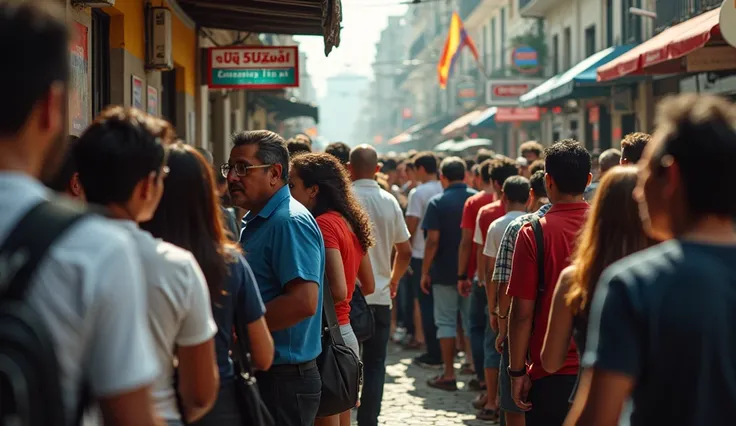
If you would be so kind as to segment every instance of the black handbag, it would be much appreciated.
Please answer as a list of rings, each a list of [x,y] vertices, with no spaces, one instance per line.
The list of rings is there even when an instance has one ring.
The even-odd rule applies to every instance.
[[[238,320],[236,312],[234,324],[235,332],[237,336],[236,343],[232,349],[235,372],[236,370],[235,385],[239,400],[239,406],[244,426],[274,426],[275,422],[267,407],[261,398],[257,383],[250,360],[250,346],[247,328],[242,322]]]
[[[350,316],[351,326],[356,336],[357,340],[361,343],[369,339],[373,336],[375,329],[375,321],[373,312],[368,305],[366,299],[359,286],[356,285],[350,304],[351,306]]]
[[[320,405],[317,417],[327,417],[347,411],[356,406],[359,398],[359,390],[363,380],[363,366],[358,356],[344,342],[337,319],[333,300],[328,282],[325,277],[323,288],[323,316],[322,352],[317,359],[317,363],[322,381],[322,389]]]

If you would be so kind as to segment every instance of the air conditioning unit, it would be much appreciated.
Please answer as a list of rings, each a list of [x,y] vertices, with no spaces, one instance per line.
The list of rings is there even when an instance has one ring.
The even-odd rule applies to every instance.
[[[72,6],[78,6],[94,8],[99,8],[110,7],[115,5],[115,0],[72,0],[71,2]]]
[[[146,68],[150,70],[168,71],[173,69],[172,44],[172,21],[171,12],[168,8],[156,7],[149,9],[148,18],[147,57]]]

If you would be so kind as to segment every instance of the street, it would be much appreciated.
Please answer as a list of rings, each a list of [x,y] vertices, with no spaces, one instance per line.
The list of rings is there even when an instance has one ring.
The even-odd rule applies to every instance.
[[[458,376],[458,385],[460,389],[455,392],[447,392],[429,388],[426,383],[428,379],[439,374],[440,370],[422,368],[411,363],[412,358],[420,353],[417,351],[403,350],[398,346],[391,343],[388,350],[387,373],[381,415],[379,419],[380,425],[393,426],[404,424],[413,425],[436,426],[462,425],[475,426],[487,425],[491,423],[475,420],[475,411],[470,404],[478,393],[467,390],[465,384],[473,376]],[[459,369],[461,364],[457,363],[455,368]]]

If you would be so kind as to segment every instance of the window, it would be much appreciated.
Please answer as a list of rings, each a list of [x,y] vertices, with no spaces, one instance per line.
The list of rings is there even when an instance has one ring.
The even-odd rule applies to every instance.
[[[563,41],[563,69],[566,70],[570,69],[572,66],[572,51],[571,28],[567,26],[564,30]]]
[[[497,45],[496,40],[496,19],[494,16],[491,20],[491,31],[490,29],[491,35],[491,70],[494,71],[496,70]]]
[[[624,43],[637,43],[641,42],[642,26],[642,17],[629,13],[629,9],[632,7],[641,7],[641,0],[621,0],[622,10],[621,28],[622,39]]]
[[[488,26],[484,26],[483,28],[482,49],[482,61],[485,67],[486,66],[488,65],[488,57],[489,51],[488,47],[489,43],[488,30]]]
[[[596,53],[596,28],[594,24],[585,29],[585,56],[588,57]]]
[[[506,61],[507,61],[506,54],[507,54],[506,49],[506,39],[505,41],[506,33],[506,9],[501,7],[500,15],[501,19],[500,20],[500,31],[501,49],[500,47],[501,53],[501,60],[500,67],[502,70],[505,69]]]
[[[556,33],[553,37],[552,48],[553,48],[552,67],[552,74],[556,76],[559,72],[559,37]]]
[[[161,115],[173,125],[176,127],[177,123],[177,111],[176,76],[177,70],[175,69],[165,72],[161,72],[162,93],[160,94],[161,104]]]
[[[103,109],[110,104],[110,44],[109,37],[110,19],[108,15],[98,9],[92,9],[91,34],[92,39],[91,47],[92,101],[92,114],[93,118],[98,116]]]
[[[606,0],[606,5],[605,9],[606,17],[606,39],[607,47],[613,46],[613,0]]]

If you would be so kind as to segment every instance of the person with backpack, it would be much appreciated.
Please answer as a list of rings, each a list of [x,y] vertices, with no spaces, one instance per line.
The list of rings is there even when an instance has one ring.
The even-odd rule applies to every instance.
[[[125,231],[134,239],[142,260],[148,299],[148,321],[154,338],[156,363],[161,367],[153,388],[153,397],[157,414],[170,426],[178,426],[198,420],[211,409],[217,397],[219,386],[219,378],[215,356],[214,338],[217,328],[211,310],[210,295],[205,276],[192,253],[155,237],[138,226],[152,219],[163,194],[164,180],[170,171],[167,165],[167,146],[175,140],[174,128],[167,122],[136,109],[114,106],[103,111],[95,122],[82,134],[74,152],[78,164],[79,174],[88,202],[105,207],[119,228]],[[202,208],[198,204],[189,208]]]
[[[151,400],[150,388],[160,371],[147,318],[146,286],[136,245],[130,235],[103,217],[86,212],[83,207],[54,197],[41,183],[56,174],[58,162],[66,150],[67,139],[64,135],[69,66],[69,34],[63,9],[47,1],[0,1],[0,55],[10,66],[0,67],[0,77],[5,83],[0,121],[0,270],[0,352],[4,367],[0,372],[3,389],[0,399],[0,424],[21,424],[29,426],[64,426],[81,424],[84,407],[94,402],[100,409],[102,424],[118,426],[151,426],[158,424]]]

